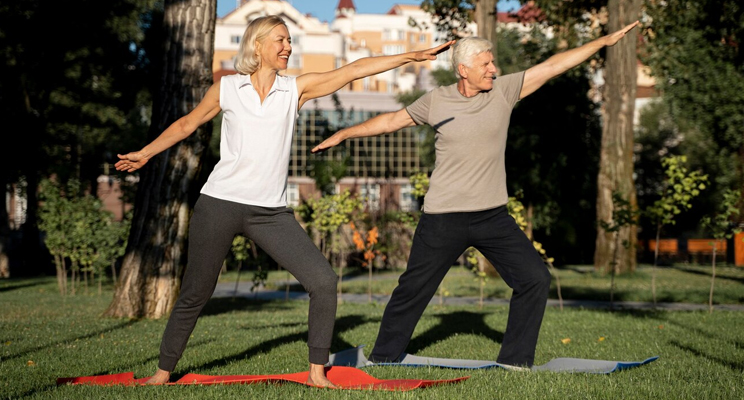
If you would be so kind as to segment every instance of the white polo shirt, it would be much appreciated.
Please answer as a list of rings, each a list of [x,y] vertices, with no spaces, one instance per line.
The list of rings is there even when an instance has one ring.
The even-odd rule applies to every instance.
[[[246,204],[267,207],[287,206],[286,193],[289,160],[293,134],[298,113],[298,93],[295,78],[277,75],[272,88],[262,104],[258,94],[252,84],[248,75],[237,74],[222,77],[220,85],[220,106],[223,112],[223,117],[221,129],[220,159],[202,189],[201,193],[220,199]]]

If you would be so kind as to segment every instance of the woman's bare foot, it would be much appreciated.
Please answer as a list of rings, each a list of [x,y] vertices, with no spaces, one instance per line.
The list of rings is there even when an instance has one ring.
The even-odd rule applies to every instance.
[[[166,383],[169,381],[170,377],[170,372],[166,371],[163,370],[158,368],[157,372],[144,383],[147,384],[161,384]]]
[[[337,388],[338,387],[326,378],[324,366],[319,364],[314,364],[310,363],[310,372],[306,384],[317,387]]]

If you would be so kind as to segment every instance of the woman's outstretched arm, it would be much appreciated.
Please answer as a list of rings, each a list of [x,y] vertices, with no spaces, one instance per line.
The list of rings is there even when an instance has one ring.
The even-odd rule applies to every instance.
[[[426,50],[410,52],[396,55],[388,56],[367,57],[355,61],[338,69],[323,73],[310,73],[301,75],[296,79],[299,93],[299,108],[307,101],[333,93],[352,81],[393,69],[411,62],[417,62],[436,59],[437,54],[447,50],[455,41],[450,41],[439,46]]]
[[[201,125],[215,117],[221,110],[219,103],[220,83],[216,81],[208,90],[201,102],[188,114],[180,118],[172,124],[165,130],[152,142],[140,150],[126,154],[117,154],[120,160],[115,164],[115,168],[119,171],[133,172],[141,168],[153,157],[169,148],[175,144],[189,136]]]

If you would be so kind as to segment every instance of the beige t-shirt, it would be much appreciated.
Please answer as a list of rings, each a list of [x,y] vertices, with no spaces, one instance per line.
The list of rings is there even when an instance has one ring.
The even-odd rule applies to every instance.
[[[499,77],[495,80],[493,89],[468,98],[459,93],[456,84],[432,90],[405,109],[417,124],[428,124],[436,130],[435,143],[436,164],[430,179],[430,188],[425,197],[423,211],[429,213],[470,212],[494,208],[508,203],[505,167],[505,147],[511,112],[519,98],[525,72],[520,72]]]

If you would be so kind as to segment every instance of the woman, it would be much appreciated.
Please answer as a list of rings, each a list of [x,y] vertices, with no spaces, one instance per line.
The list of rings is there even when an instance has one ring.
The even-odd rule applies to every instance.
[[[286,202],[286,185],[291,144],[298,110],[309,100],[332,93],[354,80],[389,70],[414,61],[432,60],[454,42],[424,51],[362,59],[330,72],[305,74],[295,78],[278,75],[279,71],[286,69],[292,51],[290,35],[284,21],[275,15],[252,20],[244,33],[235,67],[239,74],[227,76],[212,85],[195,109],[169,126],[159,137],[139,151],[117,156],[116,170],[132,172],[143,167],[149,159],[189,136],[201,125],[223,111],[220,152],[221,157],[201,191],[190,222],[188,265],[183,278],[180,295],[172,311],[162,339],[158,369],[147,383],[166,383],[181,356],[201,310],[213,293],[222,263],[236,234],[242,234],[250,238],[276,261],[294,275],[309,293],[308,341],[310,368],[307,384],[325,387],[333,384],[326,378],[323,366],[328,360],[336,309],[336,276],[329,264],[299,225]]]

